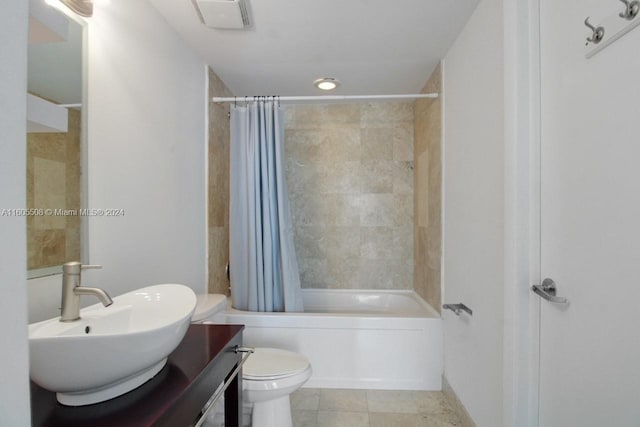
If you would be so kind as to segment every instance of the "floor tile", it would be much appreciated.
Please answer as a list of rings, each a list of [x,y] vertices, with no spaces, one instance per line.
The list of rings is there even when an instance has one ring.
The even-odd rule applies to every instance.
[[[303,388],[291,394],[291,403],[293,427],[461,427],[462,424],[442,392],[434,391],[372,390],[332,389]]]
[[[319,409],[320,389],[316,389],[308,388],[306,389],[302,388],[291,394],[290,399],[292,411],[293,410],[317,411]]]
[[[366,412],[353,412],[331,411],[321,411],[318,412],[317,427],[370,427],[369,418],[369,414]]]
[[[395,413],[416,414],[420,412],[418,402],[420,396],[417,392],[411,391],[372,390],[367,391],[368,410],[371,412],[388,413]]]
[[[368,412],[366,391],[362,390],[330,389],[322,389],[320,395],[319,410],[358,412]]]
[[[460,427],[463,425],[461,423],[455,415],[452,412],[451,414],[441,415],[430,415],[422,414],[423,420],[421,426],[428,427]]]
[[[293,427],[317,427],[317,416],[318,412],[316,411],[292,410],[292,421]]]
[[[370,427],[424,427],[424,416],[419,414],[395,413],[380,413],[370,412],[369,415],[370,423]]]
[[[416,400],[418,407],[418,412],[429,414],[450,414],[454,412],[453,408],[451,406],[442,392],[428,391],[416,392]]]

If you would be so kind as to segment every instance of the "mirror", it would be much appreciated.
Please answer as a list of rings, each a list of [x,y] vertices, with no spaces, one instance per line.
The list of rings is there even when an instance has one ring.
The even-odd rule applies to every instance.
[[[82,181],[86,175],[84,171],[86,147],[86,103],[84,51],[86,33],[84,21],[78,17],[68,15],[41,0],[30,0],[30,17],[28,54],[27,135],[27,261],[29,278],[60,273],[60,265],[68,261],[86,260],[83,256],[81,241],[85,238],[82,210],[85,186]]]

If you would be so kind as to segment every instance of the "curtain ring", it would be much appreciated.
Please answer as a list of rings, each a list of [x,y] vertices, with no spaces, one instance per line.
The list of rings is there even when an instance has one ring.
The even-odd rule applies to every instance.
[[[237,107],[237,97],[234,96],[234,107],[238,108]]]

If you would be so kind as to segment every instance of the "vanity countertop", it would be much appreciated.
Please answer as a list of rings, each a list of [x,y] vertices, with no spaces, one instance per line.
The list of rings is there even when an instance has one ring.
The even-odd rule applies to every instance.
[[[131,426],[139,427],[148,426],[168,426],[172,427],[187,426],[194,422],[200,411],[218,386],[235,367],[241,356],[234,352],[234,347],[242,345],[242,331],[244,327],[239,325],[191,325],[181,343],[169,357],[166,366],[153,378],[138,388],[116,398],[97,404],[79,407],[66,407],[56,401],[55,394],[31,382],[31,400],[32,426],[96,427]],[[241,393],[241,379],[230,387],[231,393]]]

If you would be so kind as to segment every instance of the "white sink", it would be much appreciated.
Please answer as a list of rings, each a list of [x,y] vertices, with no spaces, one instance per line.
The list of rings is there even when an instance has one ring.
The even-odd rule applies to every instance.
[[[81,319],[71,322],[61,323],[58,317],[29,325],[30,363],[30,376],[33,381],[44,388],[57,393],[57,400],[64,405],[75,406],[87,405],[110,399],[125,393],[143,384],[157,374],[166,365],[167,357],[179,344],[187,331],[196,303],[196,296],[190,288],[176,284],[163,284],[142,288],[113,298],[113,305],[106,307],[99,303],[80,310]]]

